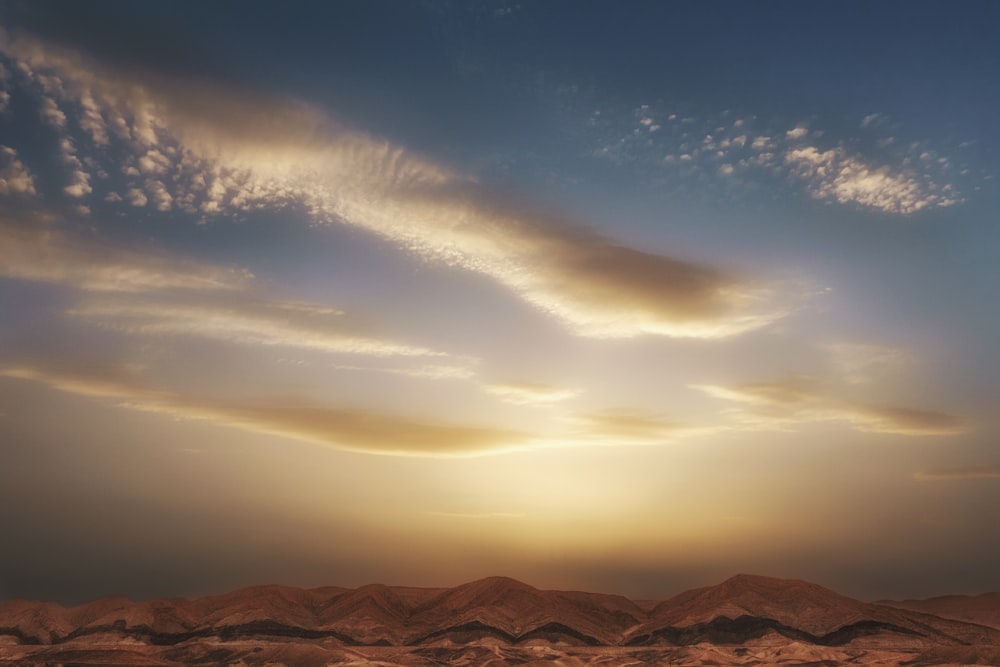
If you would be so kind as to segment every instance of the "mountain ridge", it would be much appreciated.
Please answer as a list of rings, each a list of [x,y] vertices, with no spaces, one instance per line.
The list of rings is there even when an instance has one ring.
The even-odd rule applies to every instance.
[[[894,605],[859,601],[810,582],[740,574],[714,585],[689,590],[664,600],[641,604],[622,596],[578,591],[542,590],[508,577],[489,577],[450,588],[425,588],[371,584],[354,588],[331,587],[301,588],[275,585],[253,586],[195,599],[169,598],[137,602],[115,595],[68,608],[49,602],[14,600],[0,602],[0,666],[8,654],[50,656],[39,662],[93,664],[115,659],[107,651],[138,651],[151,659],[183,656],[182,665],[199,651],[257,651],[265,654],[304,651],[317,660],[331,652],[352,656],[374,651],[399,651],[408,655],[478,655],[485,660],[510,652],[553,651],[669,652],[714,650],[735,655],[751,646],[791,654],[851,656],[859,652],[901,652],[908,655],[975,656],[975,661],[1000,659],[1000,629]],[[995,599],[987,594],[980,603],[985,609]],[[104,655],[88,663],[85,655]]]

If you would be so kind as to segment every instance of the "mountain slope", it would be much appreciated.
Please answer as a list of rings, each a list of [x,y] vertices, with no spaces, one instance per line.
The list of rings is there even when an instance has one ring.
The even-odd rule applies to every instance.
[[[808,582],[747,575],[737,575],[717,585],[688,591],[658,604],[651,610],[648,622],[630,632],[625,642],[632,645],[687,645],[703,642],[722,644],[740,644],[770,636],[806,643],[833,646],[852,644],[897,646],[907,645],[995,643],[1000,638],[1000,633],[927,615],[861,602]]]
[[[902,609],[930,614],[949,619],[989,626],[1000,630],[1000,592],[993,592],[975,596],[961,595],[942,596],[926,599],[894,601],[890,600],[881,600],[876,604]]]
[[[124,598],[106,598],[68,609],[49,603],[14,600],[0,603],[0,644],[30,646],[79,644],[180,647],[199,642],[263,641],[268,642],[321,642],[328,647],[420,647],[448,649],[457,645],[543,647],[680,647],[698,645],[791,645],[821,647],[881,647],[921,651],[929,647],[1000,647],[1000,630],[901,608],[861,602],[807,582],[740,575],[714,586],[691,590],[654,605],[641,606],[621,596],[541,590],[510,578],[492,577],[448,589],[422,589],[375,584],[353,589],[327,587],[308,590],[281,586],[258,586],[194,600],[174,599],[133,602]]]

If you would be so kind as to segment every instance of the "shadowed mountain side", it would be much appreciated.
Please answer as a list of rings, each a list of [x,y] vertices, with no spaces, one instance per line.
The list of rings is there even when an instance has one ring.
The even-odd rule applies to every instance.
[[[613,595],[539,590],[510,578],[492,577],[444,590],[370,585],[354,589],[327,587],[308,590],[281,586],[260,586],[193,600],[174,599],[132,602],[124,598],[106,598],[68,609],[52,603],[15,600],[0,603],[0,644],[38,647],[86,642],[102,645],[177,647],[200,642],[317,642],[347,651],[367,647],[453,648],[459,645],[587,647],[676,647],[698,645],[760,645],[797,644],[815,646],[920,650],[940,646],[1000,647],[1000,630],[897,608],[860,602],[807,582],[738,575],[718,585],[686,592],[645,609],[625,598]]]
[[[627,643],[634,645],[664,644],[683,645],[701,642],[738,644],[774,633],[790,640],[833,646],[848,644],[902,645],[995,643],[1000,633],[927,615],[861,602],[808,582],[738,574],[718,585],[687,591],[656,605],[650,612],[650,621],[630,633]]]
[[[876,604],[902,609],[930,614],[940,617],[988,626],[993,628],[1000,629],[1000,593],[994,592],[975,596],[961,595],[951,595],[932,598],[896,601],[890,600],[880,600]]]
[[[433,638],[450,629],[477,623],[497,631],[511,643],[527,640],[532,633],[553,634],[572,644],[579,642],[585,645],[616,645],[624,632],[644,620],[646,614],[627,599],[616,596],[539,590],[515,580],[503,577],[491,577],[444,591],[415,611],[410,624],[415,628],[438,628],[423,636],[412,636],[409,642],[416,644]]]

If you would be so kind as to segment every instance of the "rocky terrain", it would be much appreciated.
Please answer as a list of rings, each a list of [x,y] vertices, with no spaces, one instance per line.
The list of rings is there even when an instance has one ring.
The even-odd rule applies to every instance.
[[[650,664],[703,665],[838,665],[842,664],[919,665],[1000,664],[1000,630],[980,621],[997,618],[996,597],[975,598],[974,615],[963,615],[961,598],[871,604],[855,600],[808,582],[739,575],[715,586],[691,590],[664,601],[638,603],[616,595],[540,590],[509,578],[489,578],[445,590],[369,585],[354,589],[263,586],[192,600],[170,598],[136,603],[124,598],[107,598],[69,609],[47,602],[15,600],[0,603],[0,665],[278,665],[301,666],[346,665],[485,665],[618,666]]]

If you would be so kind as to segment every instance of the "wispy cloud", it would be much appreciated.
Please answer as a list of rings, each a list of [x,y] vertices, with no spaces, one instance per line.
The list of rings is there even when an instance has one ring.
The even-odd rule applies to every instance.
[[[424,514],[446,518],[476,520],[501,519],[520,519],[526,516],[524,513],[500,512],[455,512],[433,511],[426,511]]]
[[[476,374],[474,367],[476,360],[465,358],[453,358],[449,360],[456,363],[440,364],[425,364],[408,367],[397,366],[389,367],[351,365],[345,364],[335,364],[331,367],[338,370],[372,373],[379,373],[420,379],[439,380],[468,380],[474,378]]]
[[[132,335],[198,337],[233,344],[292,348],[316,352],[381,356],[446,357],[450,355],[424,347],[392,340],[356,316],[321,304],[266,298],[260,294],[249,271],[192,261],[185,258],[124,248],[104,241],[93,235],[82,236],[57,227],[56,218],[41,213],[26,213],[15,219],[0,218],[0,277],[53,284],[90,294],[68,309],[69,314],[93,324]],[[458,366],[462,360],[449,358],[450,366]]]
[[[698,389],[711,396],[728,401],[743,404],[744,407],[729,410],[729,414],[738,427],[754,429],[779,429],[786,430],[798,425],[831,421],[844,423],[856,430],[864,432],[913,436],[936,435],[953,435],[965,432],[967,428],[962,419],[950,414],[915,408],[864,404],[847,401],[828,395],[806,380],[793,379],[781,382],[747,384],[727,386],[717,385],[693,385]]]
[[[921,471],[915,474],[915,478],[922,481],[955,480],[1000,479],[1000,464],[989,464],[985,465],[950,468],[938,468]]]
[[[660,444],[674,441],[680,438],[717,432],[724,429],[716,426],[697,426],[676,421],[654,412],[637,409],[614,408],[595,412],[577,414],[572,417],[572,422],[577,428],[577,434],[582,440],[608,444]]]
[[[0,277],[65,285],[83,290],[107,292],[134,292],[158,289],[234,289],[245,285],[252,276],[246,271],[210,265],[180,258],[130,250],[104,242],[95,237],[75,235],[56,227],[53,219],[43,214],[35,214],[21,220],[0,214]]]
[[[626,337],[643,334],[711,338],[734,335],[769,324],[787,313],[787,293],[714,267],[637,250],[563,220],[503,201],[469,178],[389,144],[345,128],[307,106],[191,81],[177,81],[151,75],[139,77],[26,37],[0,34],[0,50],[59,82],[53,88],[77,102],[88,99],[88,124],[121,142],[133,154],[128,199],[134,206],[151,203],[162,211],[175,207],[204,215],[297,203],[322,221],[336,221],[368,229],[425,258],[488,275],[540,309],[555,316],[581,336]],[[173,172],[175,179],[158,178],[162,172]]]
[[[497,397],[506,402],[519,405],[547,405],[568,400],[581,394],[583,390],[572,388],[563,388],[540,383],[504,383],[500,384],[481,384],[483,391]]]
[[[100,399],[112,399],[123,408],[167,415],[173,418],[199,421],[329,446],[341,450],[367,454],[426,457],[464,457],[496,454],[536,446],[536,439],[527,434],[505,429],[450,424],[416,419],[383,412],[344,407],[317,406],[308,402],[294,402],[272,399],[255,402],[233,401],[179,394],[146,386],[138,375],[104,365],[99,369],[48,369],[35,366],[10,367],[0,370],[0,376],[37,382],[63,392]]]
[[[70,313],[106,327],[143,335],[187,335],[246,345],[276,346],[334,353],[365,354],[379,356],[444,356],[427,348],[392,342],[376,336],[346,313],[316,304],[285,301],[264,300],[248,294],[226,293],[202,293],[197,295],[129,297],[124,295],[113,298],[91,299],[73,308]]]
[[[903,349],[874,344],[841,342],[829,344],[825,346],[831,356],[833,363],[839,374],[846,382],[853,384],[863,384],[871,382],[879,375],[899,369],[914,362],[914,357]]]

